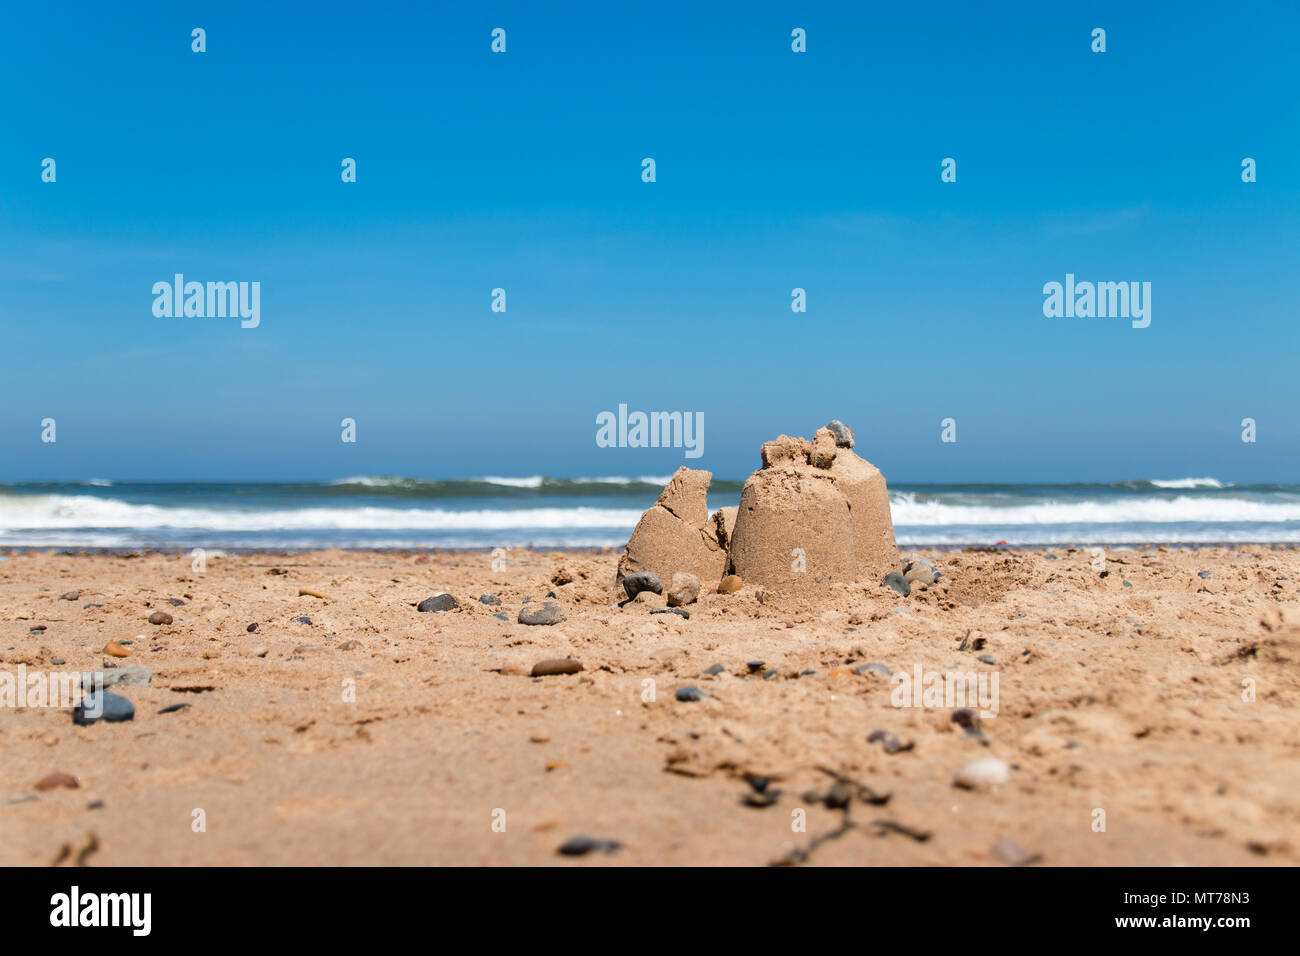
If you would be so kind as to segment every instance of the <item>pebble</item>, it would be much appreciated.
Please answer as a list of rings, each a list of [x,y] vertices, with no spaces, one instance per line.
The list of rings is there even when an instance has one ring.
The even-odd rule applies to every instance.
[[[698,598],[700,590],[700,580],[696,575],[684,572],[675,572],[672,577],[667,595],[667,602],[670,608],[680,607],[695,602]]]
[[[884,730],[875,730],[867,738],[869,743],[880,742],[885,752],[891,754],[908,751],[914,748],[914,743],[910,740],[904,741],[892,732]]]
[[[702,673],[707,676],[716,676],[721,673],[725,672],[725,668],[720,664],[713,664]]]
[[[750,672],[756,672],[764,666],[766,662],[759,660],[748,661],[746,665]]]
[[[670,607],[668,608],[659,608],[651,610],[650,614],[673,614],[681,617],[685,619],[689,619],[690,613],[684,609],[679,607]]]
[[[744,585],[743,581],[738,575],[728,575],[720,582],[717,589],[719,594],[730,594],[740,591]]]
[[[482,594],[479,599],[480,603],[491,606],[498,606],[502,604],[502,599],[494,594]]]
[[[148,618],[149,623],[155,625],[168,625],[173,623],[173,619],[171,615],[162,611],[154,611]]]
[[[1208,579],[1210,576],[1210,571],[1206,570],[1198,571],[1198,577],[1204,579]]]
[[[986,654],[979,654],[977,660],[988,665],[996,665],[996,660],[992,655]]]
[[[882,581],[882,585],[889,587],[905,597],[910,596],[911,586],[905,577],[901,574],[897,572],[889,572]]]
[[[306,616],[298,616],[300,617],[293,618],[292,622],[305,624],[306,625],[311,625],[312,622],[310,618]]]
[[[583,835],[571,838],[559,847],[557,852],[561,855],[570,856],[581,856],[597,851],[612,853],[622,848],[622,844],[612,840],[596,838]]]
[[[248,625],[246,629],[247,633],[252,633],[256,631],[259,623],[255,622]]]
[[[498,613],[493,615],[497,619],[508,622],[509,618],[504,614]]]
[[[63,600],[74,601],[80,599],[80,592],[75,590],[73,591],[68,591],[62,594],[59,599]]]
[[[547,600],[537,604],[532,604],[522,607],[518,615],[518,622],[527,625],[553,625],[564,621],[564,616],[561,607],[556,601]]]
[[[152,678],[152,674],[148,669],[141,666],[130,666],[119,668],[111,668],[100,671],[96,671],[83,675],[82,681],[83,689],[87,691],[94,689],[97,678],[102,680],[102,687],[106,688],[118,685],[125,686],[150,686]]]
[[[685,686],[677,689],[675,693],[676,700],[683,702],[697,702],[704,699],[706,695],[704,692],[693,686]]]
[[[979,722],[978,717],[973,709],[967,708],[959,708],[953,711],[951,721],[964,728],[970,728],[978,726]]]
[[[421,600],[417,606],[417,610],[422,613],[431,612],[440,612],[453,609],[458,606],[455,598],[451,594],[444,593]]]
[[[1033,854],[1014,841],[1006,838],[1000,838],[993,846],[991,854],[994,858],[1013,866],[1024,866],[1039,862],[1043,859],[1041,854]]]
[[[57,657],[50,658],[52,666],[61,666],[66,663],[65,659]]]
[[[851,448],[854,444],[854,437],[851,428],[839,420],[832,420],[825,426],[832,434],[838,447]]]
[[[837,782],[830,787],[824,799],[825,806],[830,809],[843,809],[847,807],[851,800],[851,794],[848,788],[841,783]]]
[[[881,663],[877,662],[869,662],[857,666],[853,669],[855,673],[861,675],[868,672],[875,673],[887,678],[892,676],[892,672],[888,667]]]
[[[178,607],[185,606],[186,602],[183,600],[176,598],[170,598],[166,600],[170,605],[174,607]]]
[[[655,573],[648,571],[643,571],[627,575],[623,579],[623,587],[629,598],[634,600],[642,591],[649,591],[655,594],[661,594],[663,590],[662,583]]]
[[[903,569],[903,576],[907,582],[929,585],[934,584],[938,577],[938,573],[930,562],[924,559],[914,559],[907,562]]]
[[[583,665],[578,661],[571,658],[549,659],[541,661],[534,665],[530,673],[531,677],[537,677],[574,674],[583,671]]]
[[[102,653],[114,657],[125,657],[130,656],[130,651],[117,641],[110,641],[104,647]]]
[[[83,605],[83,609],[98,609],[103,607],[103,605],[98,603],[88,603]]]
[[[80,725],[88,725],[102,719],[111,722],[133,721],[135,711],[132,703],[127,698],[107,691],[101,693],[85,695],[73,710],[73,722]]]
[[[956,775],[955,784],[966,789],[985,789],[1005,784],[1009,779],[1009,769],[1005,761],[995,757],[985,757],[970,762]]]
[[[79,788],[79,782],[75,776],[61,772],[54,772],[43,778],[34,785],[35,790],[44,792],[58,788],[75,789]]]
[[[29,628],[29,635],[39,635],[44,633],[48,628],[44,625],[38,625]]]
[[[163,708],[157,712],[159,715],[163,715],[173,713],[192,706],[190,703],[176,703]]]

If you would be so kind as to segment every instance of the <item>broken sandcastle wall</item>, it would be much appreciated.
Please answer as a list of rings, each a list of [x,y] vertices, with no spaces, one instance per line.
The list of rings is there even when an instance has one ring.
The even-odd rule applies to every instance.
[[[679,573],[696,577],[703,588],[714,588],[725,574],[735,574],[746,583],[793,595],[812,595],[834,584],[879,579],[898,567],[899,558],[895,542],[885,479],[878,469],[854,453],[852,431],[837,420],[817,431],[812,441],[783,435],[761,446],[762,466],[744,483],[739,508],[723,508],[709,516],[706,496],[712,473],[682,468],[673,476],[655,506],[643,513],[619,563],[616,585],[633,598],[640,589],[658,592]]]

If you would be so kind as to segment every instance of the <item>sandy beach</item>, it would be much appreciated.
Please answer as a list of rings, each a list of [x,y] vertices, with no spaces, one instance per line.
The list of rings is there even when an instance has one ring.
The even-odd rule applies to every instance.
[[[188,553],[123,554],[9,550],[0,563],[0,646],[5,674],[146,667],[149,684],[113,687],[135,706],[133,721],[76,726],[67,707],[10,707],[0,721],[0,863],[5,865],[526,864],[530,865],[815,864],[1275,865],[1300,864],[1300,551],[1268,545],[1199,550],[1152,548],[1085,550],[922,551],[943,577],[904,596],[876,583],[838,584],[817,600],[786,597],[748,585],[729,595],[705,589],[682,617],[649,592],[622,607],[612,600],[619,550],[246,553],[210,558],[199,572]],[[898,674],[996,674],[996,717],[909,696],[897,707]],[[546,627],[518,623],[519,612],[552,592],[564,619]],[[556,851],[581,835],[618,844],[574,859]],[[581,672],[532,678],[539,661],[570,658]],[[457,607],[421,613],[417,603],[447,592]]]

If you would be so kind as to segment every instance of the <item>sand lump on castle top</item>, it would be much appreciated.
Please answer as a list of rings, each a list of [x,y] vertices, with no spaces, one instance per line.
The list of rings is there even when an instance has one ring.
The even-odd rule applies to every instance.
[[[816,432],[812,441],[783,435],[761,446],[762,466],[744,482],[739,508],[722,508],[710,516],[706,505],[711,472],[680,468],[652,507],[641,516],[618,565],[617,583],[632,598],[639,589],[660,592],[666,582],[672,592],[689,586],[692,576],[705,588],[716,587],[726,574],[783,594],[809,596],[840,582],[878,581],[899,566],[885,479],[879,470],[853,452],[852,430],[836,420]]]

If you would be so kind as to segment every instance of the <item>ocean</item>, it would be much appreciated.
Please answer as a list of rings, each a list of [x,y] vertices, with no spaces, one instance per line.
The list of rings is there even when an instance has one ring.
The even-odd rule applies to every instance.
[[[94,479],[77,483],[0,483],[0,547],[223,549],[409,548],[622,547],[642,511],[653,503],[669,476],[564,479],[535,476],[436,481],[381,477],[358,477],[318,483],[138,483]],[[891,505],[897,540],[902,546],[957,547],[973,545],[1110,545],[1156,543],[1205,544],[1300,542],[1300,484],[1234,484],[1206,478],[1066,484],[891,484]],[[738,504],[742,482],[715,479],[710,490],[709,509]]]

